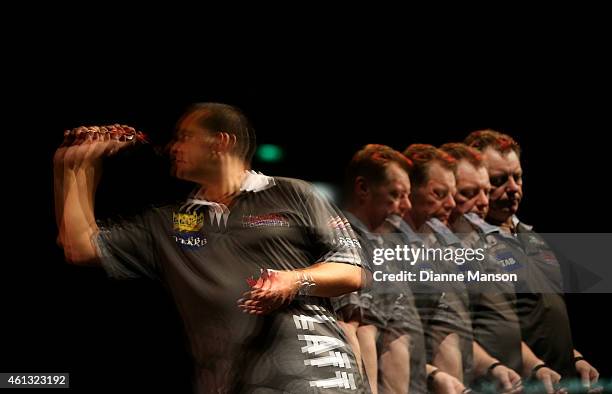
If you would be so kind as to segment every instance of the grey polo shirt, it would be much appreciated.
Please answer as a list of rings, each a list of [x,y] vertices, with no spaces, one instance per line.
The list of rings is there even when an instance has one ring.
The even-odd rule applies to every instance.
[[[366,390],[358,371],[354,356],[335,320],[328,298],[298,296],[290,305],[264,317],[257,317],[242,313],[235,303],[249,287],[246,278],[259,275],[261,269],[289,270],[303,268],[319,262],[337,262],[360,266],[361,262],[358,243],[347,220],[329,203],[304,182],[285,178],[275,178],[249,172],[238,195],[229,207],[193,198],[180,205],[150,209],[141,216],[103,228],[97,238],[103,266],[112,278],[148,277],[162,281],[173,297],[183,320],[196,366],[196,389],[201,392],[301,392],[330,393],[359,392]]]

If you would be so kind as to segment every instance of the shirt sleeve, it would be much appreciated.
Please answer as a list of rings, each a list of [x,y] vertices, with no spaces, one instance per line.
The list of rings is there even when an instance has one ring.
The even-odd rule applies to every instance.
[[[348,221],[341,211],[323,196],[319,194],[316,190],[312,190],[305,203],[305,213],[307,225],[315,247],[317,259],[314,263],[330,262],[339,263],[343,263],[360,266],[366,266],[362,253],[362,247],[357,237]]]
[[[102,265],[109,277],[116,279],[148,278],[153,279],[158,278],[158,255],[153,239],[152,227],[150,219],[151,213],[147,213],[129,220],[124,220],[101,226],[98,234],[94,236],[93,241],[97,249]]]

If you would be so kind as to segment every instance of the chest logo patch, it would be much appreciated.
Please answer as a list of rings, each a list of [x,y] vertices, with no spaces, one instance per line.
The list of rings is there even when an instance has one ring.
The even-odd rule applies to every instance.
[[[193,213],[173,213],[173,226],[175,231],[182,232],[196,232],[200,230],[203,226],[204,222],[204,217],[203,213]]]
[[[290,227],[289,220],[281,214],[273,213],[272,214],[258,215],[247,215],[243,216],[242,221],[242,226],[246,228],[269,227]]]
[[[207,240],[200,232],[204,224],[204,213],[180,213],[173,212],[173,225],[174,233],[173,237],[176,243],[183,249],[198,249],[207,244]]]

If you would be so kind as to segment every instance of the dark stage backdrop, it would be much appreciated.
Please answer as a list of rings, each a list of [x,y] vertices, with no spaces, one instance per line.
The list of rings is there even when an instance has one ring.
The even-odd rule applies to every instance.
[[[155,143],[162,145],[172,131],[175,121],[189,102],[220,101],[240,106],[253,120],[260,143],[274,143],[284,148],[286,155],[280,164],[255,163],[254,168],[270,174],[341,184],[345,164],[356,150],[368,143],[384,143],[400,150],[415,142],[436,144],[460,140],[473,129],[492,128],[514,135],[524,149],[525,197],[519,216],[542,232],[609,232],[609,181],[611,137],[607,115],[610,105],[597,90],[606,87],[587,74],[578,79],[560,82],[540,69],[527,80],[509,75],[428,77],[386,78],[382,72],[367,78],[345,74],[340,69],[320,77],[302,71],[277,77],[261,74],[230,76],[204,73],[190,78],[176,70],[171,76],[128,69],[120,78],[105,72],[56,73],[51,68],[19,82],[8,109],[3,160],[5,207],[3,244],[2,307],[0,372],[71,372],[71,386],[86,390],[96,387],[106,391],[122,386],[141,391],[161,388],[161,392],[189,392],[190,364],[176,311],[159,284],[144,281],[110,282],[100,270],[64,265],[61,251],[55,245],[56,230],[53,216],[52,155],[62,138],[62,130],[84,124],[126,123],[148,132]],[[144,149],[108,163],[97,203],[101,217],[114,212],[127,215],[147,204],[177,198],[190,188],[169,178],[165,160]],[[568,302],[576,346],[603,373],[611,376],[608,324],[604,321],[612,298],[609,294],[569,295]]]

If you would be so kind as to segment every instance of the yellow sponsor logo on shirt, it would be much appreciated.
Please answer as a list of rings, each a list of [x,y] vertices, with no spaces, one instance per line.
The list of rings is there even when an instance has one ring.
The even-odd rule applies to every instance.
[[[204,213],[198,213],[173,213],[173,226],[175,231],[184,232],[192,232],[199,231],[203,227],[204,221]]]

